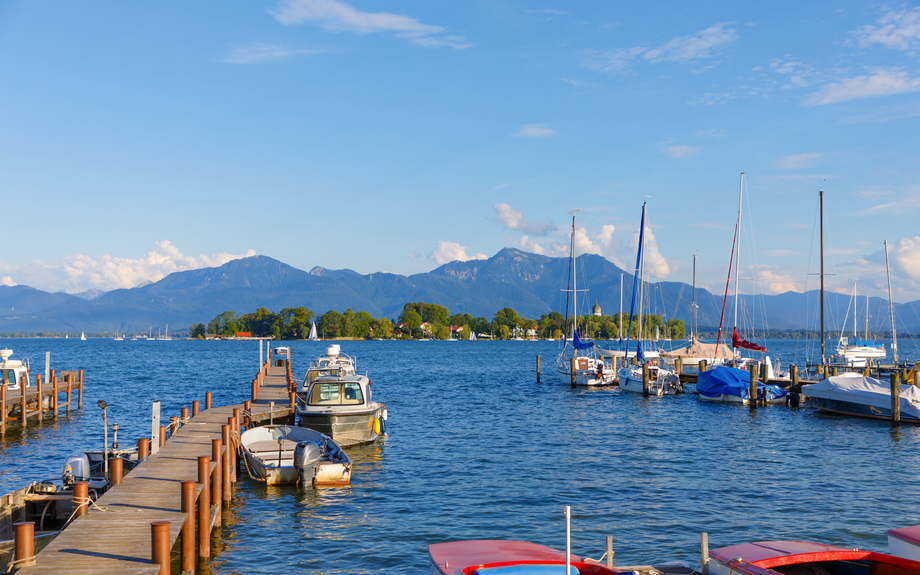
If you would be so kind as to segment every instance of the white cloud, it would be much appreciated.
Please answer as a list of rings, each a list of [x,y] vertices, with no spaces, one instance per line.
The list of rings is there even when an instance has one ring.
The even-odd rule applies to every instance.
[[[695,136],[703,138],[722,139],[726,137],[729,131],[725,129],[709,129],[707,130],[702,130],[695,133]]]
[[[671,274],[671,269],[666,259],[661,254],[657,245],[657,240],[653,232],[646,223],[644,235],[645,268],[652,281],[657,281],[658,278],[665,279]],[[630,246],[633,253],[633,262],[639,246],[639,229],[637,228],[631,235]]]
[[[226,63],[237,64],[247,64],[260,63],[278,60],[298,55],[307,55],[317,53],[316,51],[303,49],[288,49],[281,46],[257,43],[251,46],[235,48],[226,54],[221,61]]]
[[[335,0],[284,0],[279,7],[271,12],[277,21],[286,25],[292,25],[310,22],[321,24],[328,32],[350,32],[359,35],[392,32],[398,37],[423,47],[452,47],[456,49],[468,48],[472,46],[463,36],[446,34],[447,29],[441,26],[425,24],[413,17],[383,12],[373,13],[360,11],[348,4]]]
[[[514,137],[535,138],[543,138],[556,136],[557,132],[553,129],[549,128],[542,124],[523,124],[513,135]]]
[[[523,216],[522,212],[515,209],[509,204],[503,203],[498,203],[493,205],[496,221],[502,226],[506,228],[523,232],[527,234],[539,236],[545,236],[558,228],[551,222],[540,222],[539,224],[531,222]]]
[[[782,58],[772,61],[769,65],[770,70],[785,77],[786,82],[780,89],[788,89],[805,87],[811,83],[816,73],[811,66],[795,59],[791,55],[787,55]]]
[[[440,265],[455,261],[484,260],[489,258],[485,254],[479,253],[474,256],[468,256],[466,252],[466,246],[462,246],[458,243],[454,242],[449,242],[441,240],[436,248],[429,254],[429,259],[433,259]]]
[[[803,288],[800,281],[791,276],[777,274],[768,269],[762,269],[758,271],[758,281],[764,294],[771,295],[785,293],[791,291],[802,291]]]
[[[802,154],[785,156],[778,158],[775,162],[776,167],[782,169],[796,169],[811,168],[818,164],[824,155],[820,153],[804,153]]]
[[[890,258],[894,265],[896,273],[899,275],[908,277],[915,281],[920,280],[920,236],[916,236],[912,238],[905,238],[888,245]]]
[[[665,152],[672,158],[677,159],[683,159],[692,157],[698,154],[698,149],[690,146],[682,145],[676,145],[665,148]]]
[[[530,239],[526,234],[519,239],[518,244],[523,250],[540,255],[544,255],[545,253],[544,248],[534,241]]]
[[[920,47],[920,6],[910,10],[896,11],[892,10],[885,13],[876,21],[876,25],[868,25],[858,28],[851,33],[851,38],[848,43],[855,43],[861,47],[867,47],[877,44],[889,48],[903,51],[914,50]]]
[[[605,224],[598,233],[595,234],[595,238],[604,249],[610,248],[613,242],[613,235],[616,229],[615,225],[609,224]]]
[[[14,282],[10,276],[4,276],[0,282],[1,285],[12,287],[18,285],[18,284]]]
[[[828,84],[817,92],[810,94],[804,99],[803,104],[807,106],[813,106],[836,103],[859,99],[920,91],[920,78],[911,78],[907,72],[894,68],[876,68],[869,74],[852,77]]]
[[[18,283],[53,292],[60,291],[76,293],[95,288],[104,291],[122,288],[131,288],[147,282],[155,282],[174,272],[219,266],[233,260],[256,255],[255,250],[248,250],[246,254],[240,255],[221,253],[210,255],[186,256],[168,241],[156,242],[156,246],[139,259],[113,257],[109,253],[98,257],[76,254],[57,261],[48,262],[34,261],[27,265],[13,266],[0,265],[0,270],[13,273],[3,281],[16,277]]]

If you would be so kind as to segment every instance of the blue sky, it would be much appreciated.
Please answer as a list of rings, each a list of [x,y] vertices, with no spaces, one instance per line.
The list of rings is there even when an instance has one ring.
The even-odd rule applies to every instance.
[[[698,255],[698,284],[720,292],[731,249],[741,171],[746,173],[742,290],[777,293],[817,286],[816,192],[825,188],[827,265],[831,289],[885,295],[883,239],[889,241],[896,302],[920,299],[920,148],[920,8],[916,4],[659,2],[443,2],[296,0],[265,2],[78,3],[33,1],[0,3],[0,186],[4,191],[7,231],[0,267],[1,282],[63,292],[131,287],[174,271],[218,264],[249,254],[267,255],[307,271],[314,266],[407,274],[424,272],[453,259],[485,258],[508,246],[548,255],[566,254],[571,210],[578,207],[578,251],[597,253],[628,269],[633,266],[640,208],[648,200],[650,280],[689,281],[691,256]]]

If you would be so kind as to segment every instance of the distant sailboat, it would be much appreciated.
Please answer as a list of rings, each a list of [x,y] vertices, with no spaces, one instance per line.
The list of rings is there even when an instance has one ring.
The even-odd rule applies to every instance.
[[[85,341],[86,339],[84,332],[81,332],[81,341]]]
[[[313,341],[318,340],[317,328],[316,327],[315,322],[312,322],[311,329],[308,338],[308,340]]]
[[[475,331],[471,329],[470,332],[470,334],[468,340],[471,341],[477,341],[477,339]]]

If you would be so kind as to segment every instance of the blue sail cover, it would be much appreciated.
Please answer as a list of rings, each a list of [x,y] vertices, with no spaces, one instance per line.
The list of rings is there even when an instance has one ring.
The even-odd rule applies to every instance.
[[[724,395],[732,395],[745,399],[749,399],[750,381],[750,373],[741,369],[721,366],[698,374],[697,390],[699,394],[705,397],[715,398]],[[766,384],[757,381],[758,396],[766,395],[767,400],[783,397],[789,392],[776,385]]]
[[[646,358],[644,354],[641,346],[641,342],[637,342],[637,353],[636,355],[637,361],[640,365],[646,361]]]
[[[574,349],[579,350],[583,350],[593,348],[594,344],[593,340],[588,340],[582,343],[576,331],[573,338],[573,345]]]
[[[869,340],[865,340],[857,338],[854,338],[854,345],[861,346],[877,347],[879,345],[874,342],[875,341]]]

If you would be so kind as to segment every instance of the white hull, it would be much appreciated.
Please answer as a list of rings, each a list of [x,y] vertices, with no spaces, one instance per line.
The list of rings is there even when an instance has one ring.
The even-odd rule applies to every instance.
[[[732,403],[744,405],[749,405],[749,400],[735,395],[723,394],[717,397],[709,397],[701,395],[698,395],[698,399],[702,401],[720,403]],[[785,403],[785,396],[780,398],[774,398],[767,401],[768,404],[781,404]]]
[[[655,366],[649,366],[649,396],[673,395],[682,392],[682,386],[677,375],[671,372]],[[621,368],[618,372],[619,384],[624,391],[640,394],[644,393],[643,386],[642,371],[641,366]]]
[[[585,357],[580,357],[576,359],[576,386],[609,386],[615,384],[616,374],[615,370],[602,361],[595,358]],[[567,358],[560,358],[557,369],[562,383],[571,384],[571,360]],[[597,370],[600,366],[600,372]]]
[[[904,540],[889,533],[888,535],[889,549],[890,554],[900,557],[920,561],[920,547],[917,543]]]
[[[296,484],[300,478],[299,473],[294,466],[294,449],[299,442],[308,441],[319,443],[326,439],[329,455],[317,464],[314,485],[319,486],[349,485],[352,463],[343,450],[324,434],[305,428],[285,425],[257,427],[242,433],[241,440],[246,461],[251,472],[258,478],[266,481],[268,485],[285,484]],[[279,438],[284,440],[279,449],[278,442]]]

